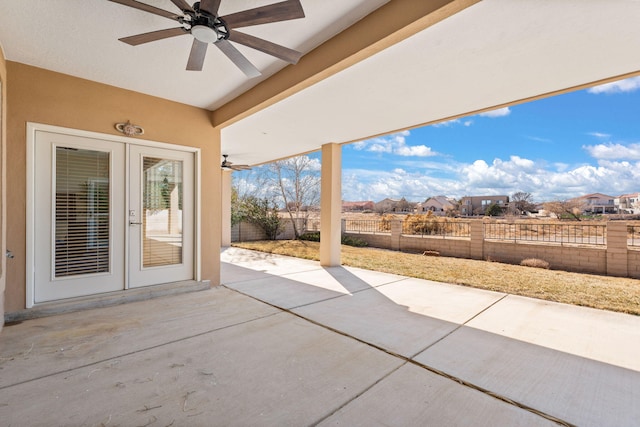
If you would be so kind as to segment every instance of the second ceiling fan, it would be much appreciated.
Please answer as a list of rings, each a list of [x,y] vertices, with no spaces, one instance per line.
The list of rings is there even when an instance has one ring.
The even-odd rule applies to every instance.
[[[191,34],[194,38],[187,65],[187,70],[198,71],[202,70],[207,49],[210,44],[214,44],[249,78],[261,76],[260,71],[237,49],[229,42],[232,41],[250,47],[293,64],[297,63],[302,53],[263,39],[234,30],[237,28],[296,19],[305,17],[300,0],[287,0],[282,2],[243,11],[223,16],[217,15],[221,0],[202,0],[191,5],[184,0],[170,0],[181,10],[182,16],[135,0],[110,0],[110,1],[164,17],[179,22],[182,26],[145,33],[119,39],[123,42],[134,46],[158,40],[187,34]]]

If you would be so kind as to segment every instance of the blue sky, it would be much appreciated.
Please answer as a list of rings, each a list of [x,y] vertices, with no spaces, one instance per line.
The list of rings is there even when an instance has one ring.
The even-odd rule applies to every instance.
[[[351,201],[404,197],[411,201],[421,201],[431,196],[442,195],[458,198],[467,195],[510,195],[519,191],[530,192],[536,202],[569,198],[598,191],[613,196],[640,191],[640,76],[558,96],[343,146],[343,199]]]
[[[343,199],[348,200],[379,200],[385,197],[404,197],[415,202],[440,194],[458,198],[467,195],[501,194],[510,195],[518,191],[531,192],[537,202],[564,199],[594,192],[616,195],[640,191],[640,77],[629,79],[439,124],[343,146]]]

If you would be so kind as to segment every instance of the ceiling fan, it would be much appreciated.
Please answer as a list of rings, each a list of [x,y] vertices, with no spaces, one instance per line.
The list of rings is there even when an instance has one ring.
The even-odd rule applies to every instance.
[[[234,170],[236,171],[249,170],[252,168],[248,165],[236,165],[231,162],[228,161],[228,156],[227,154],[223,154],[224,159],[221,165],[221,168],[227,170]]]
[[[184,0],[170,0],[181,10],[182,16],[135,0],[110,0],[110,1],[164,17],[178,22],[182,26],[120,38],[119,40],[130,45],[135,46],[154,41],[186,34],[191,34],[194,38],[186,69],[194,71],[202,71],[208,44],[214,44],[249,78],[259,77],[261,73],[230,41],[250,47],[293,64],[297,63],[302,53],[277,44],[236,30],[238,28],[302,18],[306,17],[299,0],[288,0],[223,16],[217,15],[221,0],[202,0],[191,5]]]

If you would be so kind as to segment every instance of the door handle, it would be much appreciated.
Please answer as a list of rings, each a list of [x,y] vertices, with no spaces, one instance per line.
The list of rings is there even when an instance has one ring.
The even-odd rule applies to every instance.
[[[142,225],[142,223],[140,222],[134,222],[130,221],[129,224],[130,225]]]

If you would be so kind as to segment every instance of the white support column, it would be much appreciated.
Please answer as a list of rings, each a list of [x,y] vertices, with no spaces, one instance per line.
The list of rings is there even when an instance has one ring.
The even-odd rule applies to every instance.
[[[341,212],[342,208],[341,187],[341,147],[339,144],[332,143],[322,145],[321,189],[321,223],[320,262],[322,266],[339,266],[341,263]]]
[[[220,193],[222,201],[221,206],[222,211],[221,214],[221,247],[227,247],[231,245],[231,207],[232,185],[232,171],[228,170],[221,170],[221,189]]]

